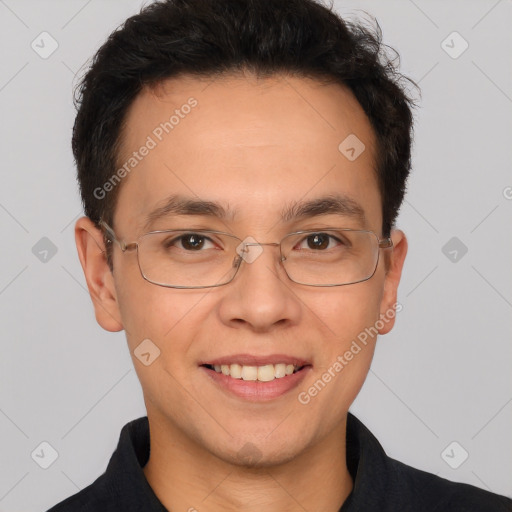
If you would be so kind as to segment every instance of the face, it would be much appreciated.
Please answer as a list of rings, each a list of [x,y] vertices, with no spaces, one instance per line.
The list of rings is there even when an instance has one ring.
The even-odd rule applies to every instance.
[[[125,329],[135,368],[141,382],[150,423],[175,434],[195,450],[238,465],[245,455],[263,465],[293,460],[342,430],[348,409],[363,384],[372,359],[376,338],[370,336],[356,349],[352,343],[386,314],[389,318],[377,326],[382,335],[391,329],[393,307],[406,249],[406,239],[399,230],[392,233],[395,249],[381,249],[377,270],[370,280],[346,286],[314,287],[297,284],[288,279],[279,260],[279,248],[267,244],[254,262],[243,261],[235,279],[227,285],[205,289],[167,289],[144,280],[139,270],[136,251],[122,253],[116,244],[113,250],[114,271],[112,276],[102,257],[95,259],[87,248],[87,236],[101,244],[101,236],[82,218],[77,224],[77,243],[100,325],[111,331]],[[145,89],[136,99],[129,111],[119,161],[123,164],[138,150],[137,162],[122,181],[113,225],[118,238],[130,243],[147,231],[182,228],[215,230],[232,233],[242,240],[249,236],[262,243],[277,242],[290,232],[335,227],[372,230],[382,239],[381,201],[374,169],[375,139],[370,123],[351,92],[337,84],[326,85],[304,78],[277,77],[264,79],[233,75],[209,81],[187,78],[171,79],[154,90]],[[337,195],[361,206],[365,218],[341,211],[315,211],[304,217],[282,216],[284,210],[294,204]],[[171,195],[193,200],[219,203],[226,215],[171,213],[146,224],[149,213],[165,204]],[[296,373],[264,382],[239,379],[215,371],[215,364],[255,366],[279,365],[261,371],[261,376],[291,363],[303,368]],[[356,160],[347,158],[338,145],[352,133],[366,146]],[[161,354],[146,366],[133,354],[142,341],[149,339]],[[156,143],[149,151],[139,151],[149,137]],[[161,126],[178,109],[171,129]],[[253,370],[242,369],[248,377]]]

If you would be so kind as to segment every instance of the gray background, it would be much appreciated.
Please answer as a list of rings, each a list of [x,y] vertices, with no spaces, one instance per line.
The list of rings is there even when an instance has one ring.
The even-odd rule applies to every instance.
[[[403,307],[394,330],[379,341],[373,367],[352,411],[372,430],[392,457],[446,478],[464,482],[512,496],[512,386],[511,380],[512,240],[510,233],[512,210],[511,136],[512,114],[512,1],[336,1],[337,11],[354,18],[361,8],[376,16],[383,29],[384,41],[400,51],[403,72],[419,82],[423,95],[416,116],[414,168],[397,226],[407,233],[410,247],[398,296]],[[74,111],[71,98],[75,74],[117,25],[143,5],[139,0],[52,1],[0,0],[1,65],[0,69],[1,149],[0,227],[3,239],[0,272],[1,347],[0,370],[0,511],[42,511],[86,486],[104,471],[125,423],[146,413],[123,333],[106,333],[96,323],[74,243],[73,224],[82,212],[76,185],[70,142]],[[44,440],[58,452],[58,459],[44,470],[31,456]],[[45,60],[30,45],[46,30],[60,46]],[[41,262],[40,250],[48,245],[47,237],[58,251]],[[453,33],[457,31],[470,47],[456,59],[465,42]],[[470,455],[456,470],[449,466],[461,464],[463,449]]]

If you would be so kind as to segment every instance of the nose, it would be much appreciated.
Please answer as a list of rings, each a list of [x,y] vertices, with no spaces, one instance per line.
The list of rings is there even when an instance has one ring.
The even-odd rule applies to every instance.
[[[260,243],[253,241],[244,241],[237,250],[239,267],[235,279],[226,286],[226,292],[220,307],[220,312],[223,322],[232,325],[245,325],[255,331],[267,331],[286,324],[296,324],[300,316],[300,302],[291,288],[293,284],[288,278],[281,264],[282,260],[280,250],[277,259],[275,250],[264,250],[263,246],[270,246],[279,247],[279,243]]]

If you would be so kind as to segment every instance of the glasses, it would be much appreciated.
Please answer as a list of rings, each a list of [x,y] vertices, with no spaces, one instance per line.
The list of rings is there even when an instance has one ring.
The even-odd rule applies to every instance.
[[[231,234],[213,230],[175,229],[148,232],[140,236],[136,241],[128,243],[117,238],[112,228],[103,221],[99,221],[107,235],[107,243],[117,242],[123,252],[136,250],[139,268],[144,279],[156,285],[172,288],[207,288],[220,286],[230,283],[238,272],[242,262],[251,263],[261,254],[263,245],[278,246],[280,251],[280,262],[288,278],[295,283],[308,286],[327,287],[348,285],[366,281],[374,275],[378,265],[380,249],[392,248],[393,244],[391,238],[380,239],[373,231],[344,228],[334,228],[299,231],[288,234],[278,243],[259,243],[251,237],[242,240]]]

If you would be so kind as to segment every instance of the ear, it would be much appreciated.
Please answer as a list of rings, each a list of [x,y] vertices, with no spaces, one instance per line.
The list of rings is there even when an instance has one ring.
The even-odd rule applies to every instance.
[[[123,329],[114,283],[114,279],[107,262],[103,234],[88,217],[82,217],[75,223],[75,240],[79,257],[95,311],[95,316],[99,325],[107,331],[116,332]]]
[[[393,246],[391,249],[385,249],[389,254],[385,255],[386,270],[383,293],[380,310],[380,318],[383,319],[383,327],[378,330],[379,334],[386,334],[393,328],[395,321],[395,313],[401,310],[401,306],[397,304],[397,292],[408,247],[407,239],[404,233],[400,230],[392,230],[391,235]]]

